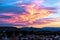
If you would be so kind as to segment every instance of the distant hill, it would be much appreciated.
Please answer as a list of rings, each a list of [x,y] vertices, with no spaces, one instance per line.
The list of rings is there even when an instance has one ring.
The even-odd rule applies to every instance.
[[[60,31],[60,28],[54,27],[50,27],[38,28],[28,27],[18,28],[11,26],[7,27],[9,26],[2,26],[1,25],[0,30],[17,30],[28,31]]]
[[[42,30],[49,31],[60,31],[60,27],[46,27],[42,28]]]
[[[7,30],[12,31],[19,30],[17,28],[10,26],[0,26],[0,31],[9,31]]]
[[[31,28],[27,27],[24,27],[26,28],[21,28],[22,30],[26,30],[30,31],[28,30],[32,31],[30,30],[37,31],[60,31],[60,28],[56,27],[50,27],[38,28],[29,27]]]

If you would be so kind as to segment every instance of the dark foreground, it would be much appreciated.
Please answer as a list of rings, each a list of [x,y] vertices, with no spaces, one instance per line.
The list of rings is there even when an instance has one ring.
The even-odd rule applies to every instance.
[[[35,28],[19,28],[19,29],[12,27],[7,28],[9,27],[0,27],[0,40],[60,40],[60,31],[47,31]]]

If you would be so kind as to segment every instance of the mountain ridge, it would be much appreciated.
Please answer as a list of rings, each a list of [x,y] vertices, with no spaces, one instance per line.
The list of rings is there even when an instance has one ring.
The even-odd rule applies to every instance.
[[[2,30],[6,29],[5,30],[9,29],[7,30],[12,29],[17,29],[15,30],[19,29],[20,30],[30,31],[34,30],[32,31],[60,31],[60,26],[59,28],[57,27],[46,27],[40,28],[28,27],[17,28],[12,26],[0,26],[0,31],[2,28]]]

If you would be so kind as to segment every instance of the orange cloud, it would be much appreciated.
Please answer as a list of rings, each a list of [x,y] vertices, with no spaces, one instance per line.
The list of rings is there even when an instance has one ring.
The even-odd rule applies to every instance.
[[[10,19],[6,19],[4,20],[4,19],[1,19],[0,21],[4,21],[5,22],[13,24],[24,25],[25,26],[31,27],[32,26],[33,27],[41,28],[41,27],[49,25],[51,23],[55,22],[56,21],[51,19],[51,20],[50,19],[46,20],[42,18],[45,18],[46,16],[49,16],[51,13],[48,9],[41,9],[39,6],[39,5],[36,4],[36,0],[34,0],[34,3],[32,4],[25,5],[24,3],[23,5],[20,6],[24,6],[25,9],[25,12],[22,13],[21,14],[5,13],[1,15],[5,15],[5,16],[11,16],[11,18]],[[37,0],[37,4],[40,0],[39,1]],[[16,26],[18,29],[19,27]],[[40,19],[43,19],[43,20],[40,20]],[[21,27],[21,26],[20,27]],[[23,27],[23,26],[22,27]]]

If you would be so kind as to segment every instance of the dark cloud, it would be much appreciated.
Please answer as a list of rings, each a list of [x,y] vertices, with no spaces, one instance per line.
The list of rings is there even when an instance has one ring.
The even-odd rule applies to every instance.
[[[14,25],[4,22],[0,22],[0,26],[12,26]]]
[[[7,19],[12,18],[12,16],[10,16],[0,15],[0,18]]]
[[[26,26],[22,24],[17,24],[9,23],[1,21],[0,22],[0,26]]]
[[[25,11],[24,7],[12,6],[0,6],[0,13],[6,13],[10,12],[15,13],[21,13]]]

